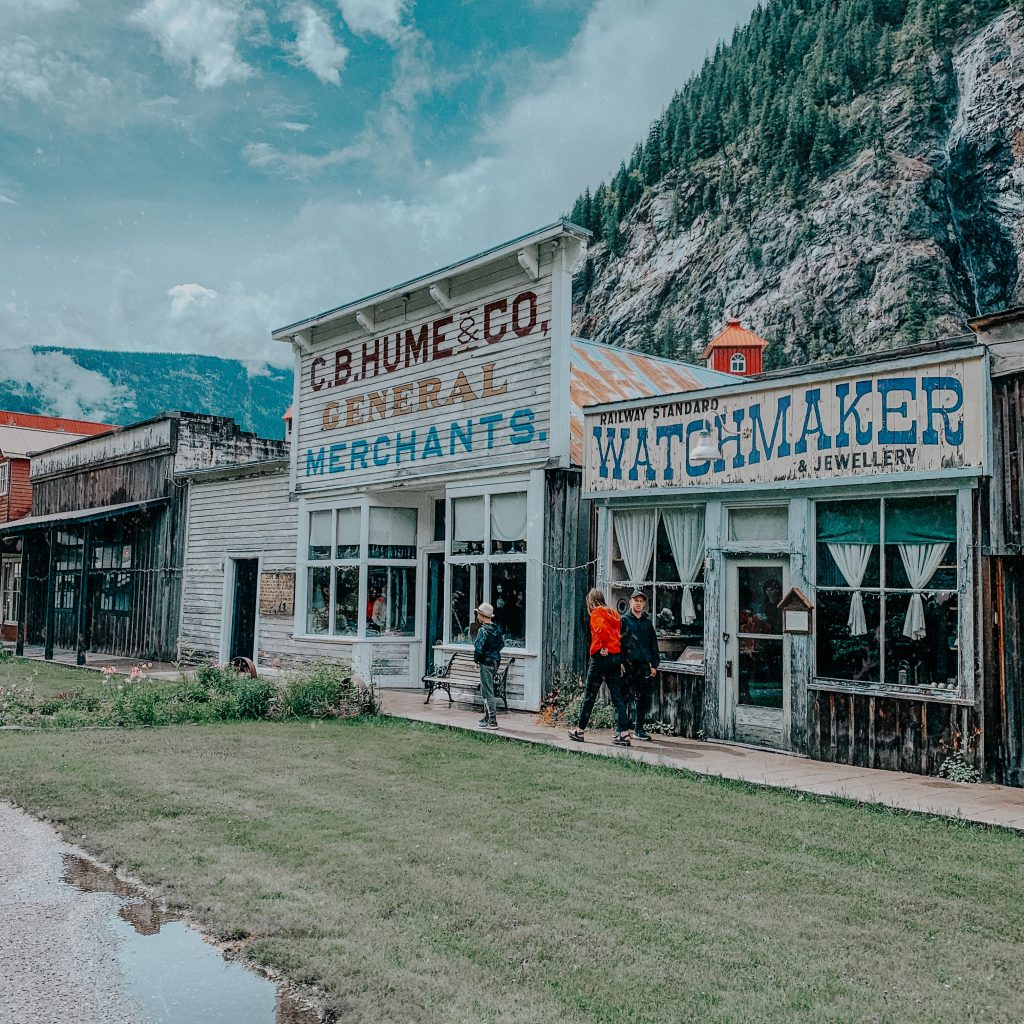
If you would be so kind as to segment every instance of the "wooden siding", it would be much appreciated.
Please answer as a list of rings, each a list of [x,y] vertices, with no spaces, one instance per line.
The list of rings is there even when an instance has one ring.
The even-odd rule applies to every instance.
[[[1024,496],[1021,491],[1024,477],[1024,379],[1020,375],[994,379],[992,387],[992,475],[989,484],[989,539],[988,550],[994,555],[1021,554],[1024,543]]]
[[[672,735],[688,738],[704,738],[703,708],[705,689],[705,677],[700,675],[661,670],[652,688],[651,698],[647,711],[647,721],[660,721],[669,726]]]
[[[987,559],[983,589],[985,622],[991,627],[981,632],[988,637],[985,664],[984,728],[985,732],[986,776],[993,782],[1017,786],[1024,786],[1024,558],[1017,556]]]
[[[591,577],[588,566],[594,510],[592,501],[581,501],[582,472],[578,470],[549,470],[545,475],[545,505],[544,568],[543,591],[546,612],[543,616],[541,697],[559,686],[559,682],[573,674],[585,674],[588,655],[584,612],[584,604]],[[576,571],[564,571],[563,566]]]
[[[548,244],[541,247],[541,279],[531,282],[513,254],[450,281],[451,310],[444,312],[421,291],[411,294],[407,309],[397,300],[374,308],[375,324],[372,335],[347,319],[342,334],[337,323],[313,332],[313,351],[301,357],[296,420],[298,462],[297,490],[307,493],[343,486],[359,486],[414,477],[432,477],[477,467],[494,468],[545,462],[551,446],[551,345],[568,345],[552,302],[552,273],[563,273]],[[455,350],[451,357],[403,365],[389,373],[383,372],[383,356],[398,334],[414,333],[450,314],[454,321],[445,330],[445,344]],[[432,378],[439,382],[441,399],[450,394],[457,380],[466,380],[477,397],[435,409],[427,397],[421,403],[419,384]],[[408,387],[409,412],[382,418],[370,414],[369,392],[392,394],[395,387]],[[536,295],[536,324],[526,336],[518,337],[511,328],[512,302],[525,293]],[[506,327],[503,338],[487,345],[482,339],[484,304],[507,301],[508,311],[496,315],[495,328]],[[473,450],[470,454],[450,438],[449,423],[465,424],[473,420]],[[334,387],[335,354],[347,350],[352,354],[352,380]],[[416,460],[395,461],[394,441],[399,432],[406,441],[416,431]],[[521,409],[532,410],[532,435],[509,428],[509,417]],[[356,441],[370,443],[369,458],[365,468],[350,459],[350,445]],[[486,447],[487,429],[480,424],[481,416],[500,415],[504,418],[494,428],[493,445]],[[381,355],[380,372],[372,372],[362,359],[364,347]],[[486,364],[493,364],[493,395],[481,398]],[[424,460],[423,448],[432,427],[438,432],[439,446]],[[317,458],[323,449],[323,471],[307,472],[307,457]],[[363,398],[350,425],[347,421],[347,401]],[[391,439],[378,451],[384,463],[375,463],[373,445],[379,436]],[[331,472],[331,445],[336,445],[334,468]],[[561,413],[568,417],[566,394]]]
[[[859,766],[923,774],[936,774],[944,759],[959,744],[975,736],[979,719],[974,707],[945,703],[918,701],[848,693],[814,691],[809,696],[812,724],[805,752],[816,759]]]
[[[10,464],[10,484],[6,507],[7,521],[12,521],[26,516],[31,512],[32,502],[32,492],[30,480],[30,461],[26,459],[11,459]]]
[[[179,644],[183,657],[217,660],[220,654],[226,574],[231,567],[229,556],[260,558],[260,574],[275,572],[295,573],[297,505],[289,500],[287,471],[281,470],[265,474],[205,481],[200,478],[191,479],[188,507],[189,520],[184,565],[184,586]],[[275,659],[294,657],[302,652],[292,639],[294,619],[290,616],[260,616],[257,643],[260,662],[265,664]]]

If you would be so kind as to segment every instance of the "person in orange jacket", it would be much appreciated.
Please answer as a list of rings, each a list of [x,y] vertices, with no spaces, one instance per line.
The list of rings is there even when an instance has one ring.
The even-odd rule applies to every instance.
[[[578,726],[569,731],[569,739],[582,743],[596,698],[602,683],[607,683],[616,714],[616,730],[614,742],[618,745],[630,746],[629,727],[621,662],[621,622],[619,614],[608,606],[603,592],[596,587],[588,592],[586,602],[590,625],[590,656],[585,693]]]

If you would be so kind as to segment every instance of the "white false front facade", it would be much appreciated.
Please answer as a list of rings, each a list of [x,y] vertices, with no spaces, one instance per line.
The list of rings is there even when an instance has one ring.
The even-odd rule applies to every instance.
[[[470,653],[475,606],[489,600],[506,637],[505,662],[515,659],[508,678],[509,705],[525,709],[539,709],[541,695],[547,471],[569,467],[569,386],[571,274],[582,252],[584,236],[578,229],[559,224],[442,271],[274,333],[296,347],[296,379],[290,482],[298,513],[294,626],[294,644],[349,659],[358,673],[382,686],[421,687],[422,675],[457,652]],[[469,656],[457,658],[452,675],[456,696],[473,699],[479,679]]]

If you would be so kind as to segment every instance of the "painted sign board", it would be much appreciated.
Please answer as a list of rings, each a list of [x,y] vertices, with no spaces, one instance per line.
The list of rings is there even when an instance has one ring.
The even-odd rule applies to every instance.
[[[683,400],[632,403],[586,413],[585,431],[587,445],[584,487],[590,493],[737,485],[780,484],[895,475],[917,476],[951,470],[985,470],[987,385],[984,355],[973,352],[944,358],[849,370],[832,376],[810,376],[756,385],[710,389]]]
[[[373,331],[351,330],[315,343],[301,361],[296,483],[302,491],[437,475],[475,466],[496,467],[546,461],[551,447],[552,347],[569,343],[562,325],[564,311],[553,307],[553,275],[566,274],[559,253],[541,252],[538,278],[531,280],[513,255],[453,284],[450,309],[428,303],[416,312],[387,321]]]

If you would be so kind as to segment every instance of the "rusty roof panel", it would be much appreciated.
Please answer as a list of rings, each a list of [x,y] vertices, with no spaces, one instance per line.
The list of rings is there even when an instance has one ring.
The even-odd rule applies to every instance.
[[[600,343],[574,339],[571,347],[570,416],[570,456],[573,464],[582,465],[584,452],[583,411],[587,406],[663,394],[672,394],[736,382],[735,376],[698,366],[646,355]]]

